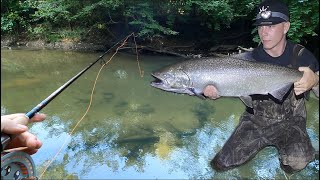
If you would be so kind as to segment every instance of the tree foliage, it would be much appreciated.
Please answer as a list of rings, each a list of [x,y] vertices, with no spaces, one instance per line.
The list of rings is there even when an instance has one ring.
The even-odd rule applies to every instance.
[[[319,1],[313,0],[286,0],[289,5],[291,24],[290,31],[288,32],[288,36],[293,40],[297,42],[299,42],[303,36],[309,35],[314,36],[318,35],[315,31],[317,27],[318,25],[319,27]]]
[[[261,2],[258,0],[215,0],[211,1],[201,0],[167,0],[157,1],[135,0],[81,0],[77,1],[71,0],[48,0],[44,1],[36,0],[1,0],[1,32],[5,34],[27,32],[34,37],[48,38],[58,34],[60,38],[65,37],[60,34],[77,34],[82,37],[88,31],[93,30],[110,33],[114,27],[118,27],[115,31],[121,29],[129,32],[134,31],[141,39],[150,39],[161,36],[176,36],[181,34],[181,26],[196,22],[194,28],[205,28],[209,31],[220,31],[224,29],[229,28],[231,24],[241,20],[252,22],[255,17],[255,7]],[[287,36],[298,43],[304,36],[309,35],[314,36],[318,34],[314,31],[319,25],[319,0],[284,0],[289,6],[291,14],[291,28]],[[257,35],[254,40],[258,41]],[[254,29],[251,33],[256,33]]]

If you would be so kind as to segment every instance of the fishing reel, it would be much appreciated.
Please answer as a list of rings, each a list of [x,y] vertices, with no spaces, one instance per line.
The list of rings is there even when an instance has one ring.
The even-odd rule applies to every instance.
[[[10,136],[9,136],[5,134],[1,133],[1,180],[10,179],[10,180],[15,179],[13,180],[32,179],[37,179],[36,174],[35,164],[30,155],[24,152],[20,151],[7,152],[5,151],[4,150],[6,146],[11,140]]]

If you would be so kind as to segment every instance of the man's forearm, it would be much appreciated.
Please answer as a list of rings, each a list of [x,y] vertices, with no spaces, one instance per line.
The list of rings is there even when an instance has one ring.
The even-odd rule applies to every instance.
[[[315,74],[317,75],[317,82],[312,88],[312,90],[316,96],[317,97],[319,98],[319,72],[318,70]]]

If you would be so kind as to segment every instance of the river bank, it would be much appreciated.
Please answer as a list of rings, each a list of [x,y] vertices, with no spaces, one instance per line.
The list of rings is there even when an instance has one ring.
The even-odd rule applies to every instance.
[[[35,49],[58,49],[76,51],[90,51],[88,52],[97,51],[103,51],[108,47],[105,47],[105,45],[97,43],[76,41],[66,40],[58,42],[47,42],[44,40],[39,39],[37,40],[29,40],[25,38],[21,37],[9,36],[1,36],[1,48],[9,48],[7,49],[23,47]]]
[[[135,53],[136,46],[139,52],[139,53],[148,54],[161,54],[173,56],[177,56],[185,58],[191,57],[196,58],[212,56],[216,54],[232,54],[242,52],[248,50],[249,48],[244,48],[238,45],[228,45],[228,44],[213,46],[207,46],[199,45],[199,42],[184,41],[177,39],[157,39],[150,42],[144,41],[138,41],[136,45],[130,39],[124,47],[119,50],[126,51],[130,53]],[[78,40],[64,39],[60,41],[56,42],[47,42],[46,40],[38,39],[37,40],[31,39],[21,36],[1,36],[1,48],[4,49],[27,48],[34,49],[56,49],[70,51],[93,52],[103,52],[109,49],[114,45],[121,42],[113,42],[110,38],[101,36],[102,37],[92,37],[85,40]]]

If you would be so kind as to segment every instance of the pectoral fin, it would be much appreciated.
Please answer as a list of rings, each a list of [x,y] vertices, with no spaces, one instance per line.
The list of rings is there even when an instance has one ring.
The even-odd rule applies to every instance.
[[[253,108],[252,98],[249,96],[241,96],[240,98],[244,104],[248,107]]]
[[[203,94],[199,93],[196,92],[194,88],[189,88],[190,91],[194,93],[194,95],[200,98],[201,99],[206,99],[206,98]]]

